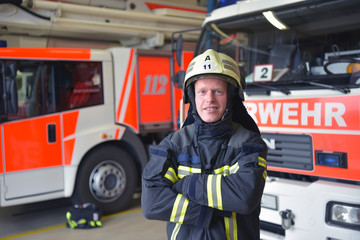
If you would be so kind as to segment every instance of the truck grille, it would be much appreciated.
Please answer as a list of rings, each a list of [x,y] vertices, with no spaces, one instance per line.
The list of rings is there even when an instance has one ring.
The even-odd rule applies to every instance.
[[[310,135],[298,134],[300,135],[292,134],[266,133],[262,133],[261,135],[268,147],[268,151],[267,162],[268,166],[297,169],[304,170],[313,170],[313,158],[312,139]]]

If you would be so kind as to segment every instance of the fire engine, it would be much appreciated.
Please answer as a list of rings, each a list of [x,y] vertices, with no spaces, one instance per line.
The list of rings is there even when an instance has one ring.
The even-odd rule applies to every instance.
[[[75,202],[93,202],[105,212],[115,212],[127,207],[138,187],[141,171],[148,160],[147,145],[158,142],[168,133],[178,128],[179,101],[182,96],[181,89],[175,89],[170,77],[171,51],[145,50],[130,48],[113,48],[105,50],[53,48],[0,48],[0,90],[1,94],[0,107],[0,207],[66,197],[72,197]],[[191,60],[192,52],[183,53],[184,63]]]
[[[0,206],[9,206],[71,196],[75,202],[93,202],[105,212],[113,212],[125,209],[140,187],[139,176],[148,159],[147,146],[159,141],[169,132],[178,128],[180,90],[176,89],[170,79],[170,69],[177,71],[183,67],[173,67],[169,44],[172,32],[201,26],[207,9],[196,5],[193,0],[173,2],[153,0],[62,1],[32,0],[0,1],[0,13],[1,31],[0,50],[0,147]],[[193,32],[184,36],[185,41],[196,40],[200,32]],[[192,56],[193,52],[184,52],[184,67]]]
[[[360,127],[360,21],[357,11],[360,7],[360,1],[344,0],[297,0],[277,1],[255,0],[253,1],[241,1],[213,10],[204,21],[201,34],[195,52],[195,56],[210,48],[227,54],[236,60],[242,74],[243,81],[247,86],[245,90],[245,104],[250,114],[259,126],[261,134],[269,149],[267,158],[268,176],[261,204],[261,239],[360,239],[360,159],[359,155]]]

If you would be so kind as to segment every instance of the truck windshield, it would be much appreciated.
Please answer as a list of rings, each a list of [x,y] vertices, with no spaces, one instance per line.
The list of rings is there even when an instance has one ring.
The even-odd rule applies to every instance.
[[[321,89],[326,88],[341,92],[345,94],[360,86],[360,18],[358,14],[360,7],[360,1],[346,0],[329,0],[325,1],[305,1],[300,4],[277,8],[266,12],[256,12],[229,17],[207,22],[202,33],[197,48],[197,54],[209,48],[228,54],[235,59],[247,84],[246,94],[269,94],[273,91],[279,91],[285,94],[291,94],[292,90]],[[282,31],[270,23],[264,15],[271,14],[285,25]]]

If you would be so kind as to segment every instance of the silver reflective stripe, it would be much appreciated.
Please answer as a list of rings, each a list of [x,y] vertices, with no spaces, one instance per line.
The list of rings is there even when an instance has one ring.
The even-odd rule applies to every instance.
[[[184,177],[185,176],[186,176],[196,173],[201,173],[201,169],[199,168],[194,168],[180,165],[178,168],[178,176],[180,179]]]
[[[227,240],[238,240],[237,223],[236,217],[236,213],[232,213],[232,217],[230,218],[225,217],[224,219],[225,229],[226,236]]]
[[[230,174],[233,174],[237,172],[239,168],[239,165],[237,161],[235,164],[230,167]]]
[[[207,183],[207,188],[208,206],[211,207],[216,208],[220,210],[224,209],[223,208],[222,204],[221,185],[221,181],[222,175],[214,175],[212,174],[208,176]]]
[[[214,173],[217,174],[226,176],[229,175],[230,171],[228,170],[230,170],[230,166],[228,165],[226,165],[222,167],[214,170]]]
[[[169,168],[166,173],[165,176],[165,178],[169,179],[173,184],[179,180],[174,169],[170,167]]]
[[[170,222],[173,222],[182,224],[184,220],[186,212],[189,202],[182,194],[178,194],[173,207],[170,219]]]
[[[226,176],[230,174],[233,174],[237,172],[239,168],[239,165],[237,161],[236,163],[231,166],[231,167],[228,165],[226,165],[220,168],[214,170],[214,173],[217,174],[221,175]]]
[[[181,227],[181,224],[177,223],[174,228],[170,239],[172,240],[176,240],[178,234]]]

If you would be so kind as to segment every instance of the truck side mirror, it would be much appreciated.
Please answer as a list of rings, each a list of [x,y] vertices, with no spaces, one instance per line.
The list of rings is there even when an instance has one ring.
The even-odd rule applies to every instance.
[[[182,59],[183,43],[183,39],[181,34],[180,34],[176,42],[176,58],[177,64],[180,68],[182,63]]]
[[[170,70],[171,74],[171,78],[177,88],[182,88],[185,77],[185,71],[183,70],[179,70],[175,75],[175,61],[177,62],[177,66],[181,68],[182,68],[183,61],[182,56],[183,58],[183,37],[182,33],[184,33],[194,31],[200,31],[200,29],[190,29],[188,30],[180,31],[172,33],[171,41],[171,45],[172,53]],[[175,40],[175,35],[178,34],[176,41]]]
[[[173,80],[176,84],[177,88],[183,88],[183,85],[185,77],[185,71],[183,70],[179,70],[175,75],[173,78]]]

